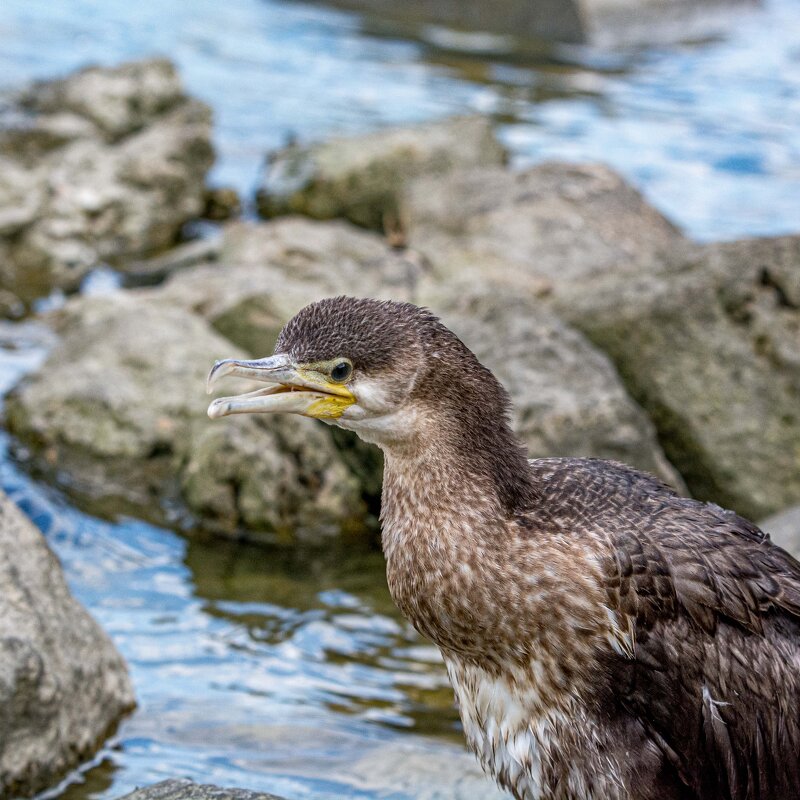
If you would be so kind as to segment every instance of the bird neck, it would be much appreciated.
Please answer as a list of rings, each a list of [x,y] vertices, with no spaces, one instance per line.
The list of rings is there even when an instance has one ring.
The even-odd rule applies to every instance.
[[[383,549],[387,560],[387,581],[394,602],[418,630],[446,652],[491,670],[513,661],[527,664],[540,656],[545,662],[536,667],[549,692],[560,692],[569,682],[551,654],[572,651],[583,670],[589,652],[576,653],[577,643],[589,641],[585,635],[572,634],[588,626],[593,631],[608,623],[605,609],[598,597],[596,572],[581,541],[549,535],[547,526],[531,527],[507,511],[492,470],[468,472],[463,462],[467,455],[440,438],[413,450],[386,449],[381,517]],[[525,478],[525,503],[535,502],[536,489],[529,464],[523,460],[514,465]],[[509,633],[509,614],[517,614],[514,632]],[[523,588],[536,585],[538,589],[525,595]],[[473,451],[472,462],[481,460]]]
[[[394,446],[384,447],[386,478],[406,485],[421,477],[429,488],[424,496],[434,502],[437,495],[457,495],[465,502],[480,497],[489,512],[496,516],[513,517],[534,507],[540,498],[528,460],[527,452],[503,418],[487,419],[478,413],[468,414],[461,413],[429,418],[418,426],[414,438]]]
[[[402,441],[395,446],[382,446],[385,458],[383,504],[385,514],[414,513],[428,518],[438,508],[446,506],[472,516],[479,512],[494,520],[510,519],[534,507],[540,498],[525,450],[504,419],[487,420],[475,415],[460,415],[432,417],[416,426],[417,434],[411,439]]]

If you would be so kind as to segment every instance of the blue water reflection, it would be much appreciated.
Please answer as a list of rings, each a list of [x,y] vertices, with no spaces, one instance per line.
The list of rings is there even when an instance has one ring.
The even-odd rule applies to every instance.
[[[433,43],[363,35],[359,16],[281,0],[182,1],[68,0],[5,0],[0,6],[0,85],[12,86],[28,79],[62,73],[91,61],[110,63],[154,53],[166,54],[178,61],[190,90],[208,101],[215,109],[220,160],[213,178],[251,192],[265,151],[296,135],[306,139],[463,112],[489,112],[505,122],[504,135],[520,164],[555,158],[609,162],[638,184],[657,205],[698,238],[709,239],[795,231],[800,197],[800,13],[797,0],[766,0],[763,10],[745,13],[727,40],[653,50],[607,53],[574,50],[555,60],[451,52]]]

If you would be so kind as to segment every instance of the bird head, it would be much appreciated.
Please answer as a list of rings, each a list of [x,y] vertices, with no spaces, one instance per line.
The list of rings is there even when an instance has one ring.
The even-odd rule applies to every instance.
[[[508,426],[509,398],[503,387],[466,346],[428,310],[403,302],[338,297],[322,300],[304,308],[286,324],[278,338],[273,355],[255,360],[226,359],[216,363],[208,376],[209,393],[218,380],[228,376],[247,378],[266,385],[246,394],[215,399],[207,409],[211,419],[241,413],[292,413],[318,419],[355,432],[363,439],[396,456],[420,455],[454,459],[477,480],[488,479],[508,508],[518,507],[528,496],[526,453]]]
[[[267,385],[245,395],[219,398],[211,403],[208,412],[212,418],[241,413],[292,413],[319,419],[357,432],[364,439],[386,447],[407,442],[432,426],[453,423],[458,416],[505,415],[509,403],[504,390],[468,349],[431,312],[408,303],[339,297],[319,301],[304,308],[286,324],[277,341],[274,355],[256,360],[227,359],[216,363],[208,378],[209,391],[218,380],[227,376],[245,377]]]

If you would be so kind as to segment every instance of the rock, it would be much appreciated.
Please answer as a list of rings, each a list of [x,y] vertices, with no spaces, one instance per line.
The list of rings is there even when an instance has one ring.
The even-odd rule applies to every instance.
[[[213,159],[210,137],[210,109],[184,94],[173,65],[158,59],[127,64],[114,68],[88,68],[65,79],[36,85],[18,97],[21,114],[13,131],[5,131],[3,139],[5,157],[0,165],[0,233],[5,234],[0,249],[0,286],[30,301],[55,289],[75,290],[86,272],[107,261],[123,267],[126,260],[141,257],[174,243],[183,225],[204,210],[204,179]]]
[[[12,159],[0,157],[0,237],[9,238],[33,223],[39,215],[45,200],[44,190],[41,185],[31,185],[30,172]]]
[[[234,788],[224,788],[208,784],[199,784],[183,779],[171,779],[146,787],[136,789],[118,800],[283,800],[275,795]]]
[[[642,198],[640,194],[608,167],[593,164],[577,165],[552,162],[518,173],[494,168],[460,171],[436,179],[422,178],[410,183],[402,201],[402,216],[407,226],[410,244],[431,260],[437,278],[483,281],[488,279],[543,296],[561,291],[562,287],[579,281],[582,285],[610,271],[620,275],[654,269],[667,255],[690,246],[677,229]]]
[[[202,216],[208,220],[219,222],[228,220],[241,215],[242,205],[239,196],[235,189],[228,187],[216,187],[206,189],[204,200],[204,208]]]
[[[242,424],[208,427],[194,437],[182,473],[182,490],[187,507],[200,518],[203,525],[217,533],[234,537],[245,535],[252,540],[318,543],[336,535],[362,532],[366,524],[361,488],[356,478],[339,459],[329,433],[324,427],[309,420],[297,418],[275,420],[267,416],[257,416]]]
[[[92,756],[136,703],[124,661],[104,632],[69,592],[59,564],[40,533],[6,496],[0,493],[0,797],[18,797],[33,794],[53,785],[68,771]]]
[[[221,237],[198,239],[179,245],[156,257],[140,261],[133,261],[126,264],[126,274],[129,280],[146,284],[162,281],[172,273],[186,268],[217,261],[219,257],[221,244]]]
[[[482,45],[486,48],[487,34],[500,34],[503,38],[491,37],[501,54],[516,49],[532,48],[536,40],[552,40],[570,43],[589,43],[596,46],[612,46],[693,40],[720,35],[730,28],[733,9],[757,7],[758,0],[625,0],[615,2],[604,0],[538,0],[534,2],[523,0],[501,0],[488,5],[480,0],[465,0],[455,3],[444,0],[424,0],[414,3],[400,4],[387,0],[325,0],[326,4],[362,12],[379,20],[386,31],[386,18],[440,47],[458,48],[460,40],[472,41],[463,31],[483,33]],[[438,26],[451,26],[453,30],[443,29]]]
[[[561,313],[611,356],[633,396],[646,408],[656,425],[663,448],[695,496],[730,507],[755,520],[800,501],[800,285],[800,236],[709,245],[689,260],[678,260],[670,267],[636,276],[612,272],[586,287],[576,282],[557,304]]]
[[[628,394],[608,357],[594,348],[581,334],[561,321],[541,305],[489,284],[478,292],[445,290],[449,296],[430,304],[441,311],[441,318],[473,351],[507,388],[513,400],[512,426],[529,448],[530,457],[567,456],[599,457],[622,461],[654,474],[677,489],[685,491],[683,480],[667,460],[659,444],[654,427],[644,412]]]
[[[214,359],[246,355],[215,333],[196,315],[135,293],[120,292],[109,296],[80,298],[70,302],[52,319],[61,339],[44,364],[17,387],[7,400],[7,426],[30,449],[32,466],[63,486],[74,496],[99,513],[119,513],[121,508],[156,522],[180,520],[188,512],[206,528],[225,535],[258,537],[296,536],[313,541],[363,524],[364,509],[357,481],[339,460],[327,429],[302,418],[240,417],[227,426],[216,424],[206,418],[205,376]]]
[[[762,4],[761,0],[660,0],[612,2],[606,0],[578,0],[584,22],[584,40],[598,47],[616,48],[622,45],[656,44],[706,40],[728,35],[736,24],[742,22],[742,14],[759,8]]]
[[[424,267],[410,255],[392,249],[378,236],[340,222],[316,222],[298,217],[287,217],[266,223],[237,223],[227,226],[215,255],[217,262],[184,270],[171,276],[166,285],[154,291],[161,301],[204,315],[219,332],[252,354],[262,356],[270,352],[284,323],[305,305],[326,296],[348,294],[413,299]]]
[[[270,223],[229,225],[224,235],[218,263],[175,273],[164,287],[150,292],[173,306],[178,305],[205,316],[216,329],[255,357],[269,354],[284,323],[303,306],[320,298],[343,293],[411,300],[432,306],[509,388],[515,403],[515,426],[528,445],[532,456],[583,455],[620,459],[654,473],[681,490],[686,489],[680,477],[666,460],[647,416],[627,394],[612,364],[577,332],[562,323],[537,302],[504,286],[486,282],[477,290],[455,280],[445,284],[432,284],[424,266],[387,247],[377,236],[337,222],[315,222],[299,218],[283,218]],[[380,495],[381,463],[379,452],[346,432],[332,431],[342,461],[355,473],[367,498],[376,498]]]
[[[800,558],[800,504],[771,516],[759,522],[759,527],[771,536],[774,542],[784,548],[796,558]]]
[[[0,317],[10,319],[16,319],[24,316],[25,307],[23,302],[14,294],[5,290],[0,289]]]
[[[495,137],[490,120],[482,117],[461,117],[417,126],[389,129],[361,136],[333,139],[309,146],[293,144],[269,155],[257,197],[259,214],[266,217],[295,213],[319,219],[345,217],[360,226],[380,230],[391,230],[398,225],[398,192],[409,179],[423,175],[440,176],[456,168],[500,165],[506,160],[506,153]]]
[[[22,94],[21,103],[23,107],[46,115],[69,113],[90,121],[111,141],[117,141],[148,126],[153,118],[179,105],[186,99],[174,65],[167,59],[156,58],[150,60],[130,62],[114,68],[92,67],[81,70],[67,78],[39,83]]]
[[[217,331],[253,356],[259,357],[270,353],[285,322],[307,304],[328,296],[346,294],[414,300],[425,268],[412,254],[393,250],[379,237],[341,222],[316,222],[298,217],[284,217],[268,223],[240,223],[228,226],[215,253],[216,262],[173,273],[163,287],[145,292],[163,302],[204,316]],[[356,478],[365,496],[374,508],[381,491],[382,457],[378,449],[365,444],[352,433],[332,428],[330,432],[342,462]]]

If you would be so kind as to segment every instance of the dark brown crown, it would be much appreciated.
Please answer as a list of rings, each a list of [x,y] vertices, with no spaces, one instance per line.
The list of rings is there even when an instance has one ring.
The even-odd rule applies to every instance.
[[[340,296],[312,303],[301,310],[286,324],[277,341],[276,352],[290,354],[297,362],[306,363],[344,357],[349,358],[357,369],[368,371],[384,369],[392,366],[419,342],[420,330],[437,319],[429,312],[408,303]]]

